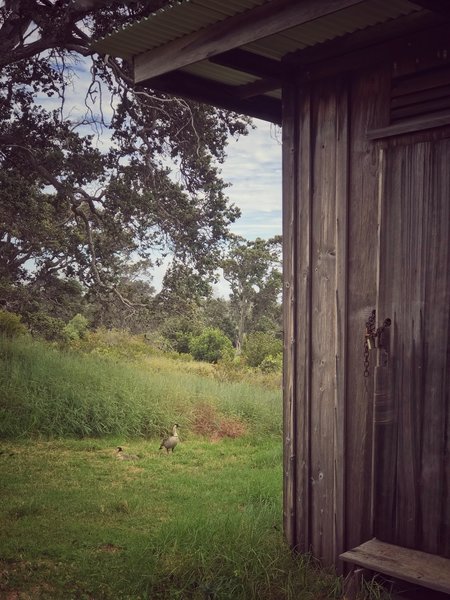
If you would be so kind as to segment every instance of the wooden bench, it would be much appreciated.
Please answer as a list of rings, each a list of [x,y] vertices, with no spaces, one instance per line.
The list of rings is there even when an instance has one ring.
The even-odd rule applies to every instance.
[[[340,555],[341,560],[415,584],[444,593],[450,594],[450,560],[439,556],[386,543],[375,538]]]

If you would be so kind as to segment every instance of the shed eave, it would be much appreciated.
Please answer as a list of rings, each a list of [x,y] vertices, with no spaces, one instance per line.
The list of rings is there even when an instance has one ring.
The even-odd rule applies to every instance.
[[[315,49],[341,39],[347,39],[375,28],[420,15],[430,16],[430,12],[422,6],[439,0],[346,0],[329,0],[320,3],[315,0],[236,0],[225,8],[215,0],[192,0],[170,8],[95,43],[93,50],[133,61],[135,84],[211,104],[277,123],[281,121],[281,92],[284,64],[290,69],[289,57],[304,52],[314,54]]]

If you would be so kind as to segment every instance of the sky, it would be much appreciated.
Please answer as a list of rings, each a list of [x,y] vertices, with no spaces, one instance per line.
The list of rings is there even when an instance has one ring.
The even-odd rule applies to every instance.
[[[242,216],[232,227],[232,231],[248,239],[253,239],[257,237],[268,238],[281,233],[281,130],[265,121],[254,120],[256,127],[247,136],[243,136],[237,140],[230,140],[227,152],[227,157],[222,169],[222,177],[233,185],[227,190],[230,200],[242,210]]]

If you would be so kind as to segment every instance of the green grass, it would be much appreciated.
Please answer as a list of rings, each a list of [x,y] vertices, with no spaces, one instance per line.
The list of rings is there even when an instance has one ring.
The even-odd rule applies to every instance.
[[[4,491],[1,508],[0,559],[0,594],[16,592],[21,598],[152,599],[282,599],[295,598],[314,599],[339,597],[340,583],[333,576],[318,572],[308,558],[293,556],[286,547],[281,533],[281,441],[273,436],[257,443],[250,438],[213,442],[193,437],[179,446],[172,456],[157,452],[158,440],[102,439],[6,442],[0,455],[0,474]],[[114,447],[119,444],[141,457],[138,462],[118,461],[114,455]]]
[[[3,487],[0,508],[0,600],[64,600],[192,600],[322,600],[342,597],[340,579],[319,569],[310,557],[294,555],[284,543],[282,527],[281,391],[244,383],[226,383],[184,368],[172,371],[161,357],[136,364],[58,350],[25,338],[11,341],[0,340],[0,479]],[[173,454],[159,453],[159,433],[175,420],[181,424],[182,441]],[[141,458],[136,462],[118,460],[113,450],[119,445]]]
[[[155,356],[155,366],[150,358],[144,364],[129,364],[102,357],[60,351],[47,345],[24,338],[11,341],[0,339],[0,437],[25,438],[32,436],[87,436],[122,435],[150,437],[160,435],[168,424],[179,421],[185,433],[198,430],[199,406],[210,407],[211,427],[220,428],[220,420],[225,417],[241,423],[258,434],[281,433],[281,391],[256,387],[248,383],[233,383],[217,381],[209,377],[183,371],[161,371],[161,359]],[[175,370],[177,361],[172,361]]]

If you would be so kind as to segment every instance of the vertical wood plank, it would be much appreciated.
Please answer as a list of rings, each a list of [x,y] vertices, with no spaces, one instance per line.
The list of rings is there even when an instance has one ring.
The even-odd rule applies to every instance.
[[[351,548],[372,537],[372,515],[370,510],[372,497],[372,476],[373,372],[374,356],[371,356],[370,378],[364,378],[364,340],[365,322],[376,304],[377,290],[376,286],[378,253],[378,196],[380,156],[377,144],[366,139],[366,131],[384,125],[388,122],[390,83],[389,67],[356,74],[353,79],[350,102],[351,119],[350,136],[350,175],[348,237],[348,297],[347,378],[345,455],[346,473],[345,503],[346,507],[346,547]]]
[[[398,411],[397,448],[397,472],[395,494],[396,506],[395,527],[391,533],[400,544],[412,548],[419,545],[417,524],[420,520],[419,511],[420,440],[417,429],[423,408],[423,394],[416,387],[416,373],[423,368],[420,347],[422,343],[420,326],[423,296],[422,283],[424,266],[420,260],[424,239],[421,224],[424,217],[424,191],[430,189],[430,144],[420,144],[401,147],[387,152],[387,167],[393,187],[400,192],[394,195],[391,190],[387,190],[387,202],[398,207],[397,225],[395,229],[388,214],[382,226],[387,238],[387,251],[389,255],[389,269],[394,265],[398,279],[389,282],[392,289],[395,335],[395,346],[393,355],[395,366],[394,393]],[[394,170],[394,163],[399,166]]]
[[[296,455],[297,419],[296,368],[296,315],[295,274],[297,238],[296,224],[297,196],[297,146],[298,142],[297,131],[297,94],[296,85],[286,84],[283,90],[283,276],[283,319],[284,323],[283,388],[284,480],[284,509],[283,514],[284,530],[288,543],[292,546],[296,546],[296,527],[297,523],[296,506],[297,488],[295,464],[298,459]]]
[[[397,467],[396,463],[397,447],[398,408],[392,387],[394,366],[389,357],[387,364],[382,364],[380,356],[376,357],[378,363],[374,371],[374,432],[373,481],[374,499],[373,497],[374,529],[376,535],[383,539],[392,534],[395,527],[395,495],[397,475]],[[386,318],[391,318],[393,322],[392,331],[389,336],[390,343],[394,346],[396,321],[391,309],[393,287],[389,284],[401,276],[395,271],[397,265],[392,263],[389,249],[386,243],[386,222],[399,222],[400,214],[397,204],[388,206],[391,201],[387,190],[393,186],[390,175],[400,169],[402,165],[394,163],[387,169],[386,162],[392,163],[391,156],[387,160],[385,150],[380,148],[379,205],[378,227],[379,233],[379,250],[377,280],[377,323]],[[398,188],[395,192],[396,198],[403,192]],[[392,349],[388,347],[388,357],[392,356]]]
[[[449,409],[450,353],[448,334],[450,323],[450,139],[431,144],[429,174],[430,188],[424,187],[424,192],[428,191],[429,197],[424,206],[425,217],[421,219],[424,241],[421,260],[425,274],[423,293],[423,326],[421,355],[423,367],[420,374],[423,381],[423,418],[417,423],[420,442],[420,479],[418,500],[422,522],[420,535],[421,549],[450,558],[450,524],[449,520],[450,488],[450,460],[447,430]]]
[[[334,414],[334,556],[339,556],[345,549],[345,424],[347,385],[347,297],[348,275],[348,204],[349,182],[349,83],[346,79],[341,81],[337,99],[336,132],[336,269],[335,285],[336,291],[335,322],[336,358],[335,369],[336,386]],[[337,569],[342,570],[342,563],[338,562]]]
[[[336,388],[335,373],[336,351],[335,302],[336,294],[336,161],[336,123],[337,111],[335,83],[320,82],[315,84],[313,122],[312,132],[313,178],[312,214],[313,228],[311,248],[312,268],[311,310],[313,322],[311,340],[312,371],[311,376],[311,503],[312,543],[314,554],[326,564],[334,563],[334,489],[335,475],[334,452],[335,448],[334,433]]]
[[[311,239],[312,217],[311,213],[312,191],[312,164],[310,147],[312,138],[311,119],[311,90],[305,85],[299,92],[298,114],[299,118],[297,142],[298,152],[297,170],[298,176],[298,204],[296,216],[297,226],[297,268],[295,273],[298,287],[297,292],[296,318],[297,328],[296,386],[297,394],[297,438],[296,442],[297,456],[297,521],[296,546],[300,552],[309,552],[311,548],[311,440],[311,420],[310,416],[311,404]]]

